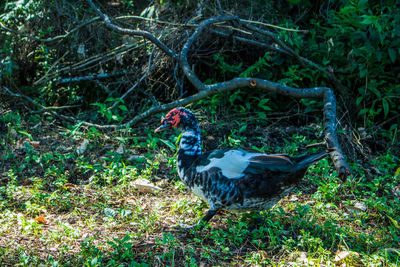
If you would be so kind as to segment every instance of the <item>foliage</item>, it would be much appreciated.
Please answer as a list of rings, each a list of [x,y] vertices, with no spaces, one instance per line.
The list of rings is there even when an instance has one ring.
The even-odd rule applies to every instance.
[[[192,63],[207,82],[223,81],[236,77],[258,77],[295,87],[331,86],[338,96],[340,112],[352,108],[353,124],[366,128],[366,133],[385,140],[386,149],[369,153],[369,167],[360,159],[352,164],[353,176],[343,183],[338,179],[330,161],[326,159],[310,169],[305,179],[294,192],[268,212],[237,214],[228,212],[217,215],[218,219],[200,231],[179,232],[169,228],[181,222],[194,224],[205,213],[206,205],[188,192],[177,178],[174,157],[178,135],[162,133],[154,135],[152,120],[137,128],[111,132],[75,124],[63,124],[47,113],[39,113],[1,94],[0,112],[0,263],[4,265],[93,266],[132,266],[273,265],[277,266],[298,265],[399,265],[400,228],[399,187],[398,120],[400,87],[398,83],[399,64],[400,16],[393,2],[361,1],[290,1],[283,7],[276,1],[250,1],[260,6],[252,16],[262,15],[267,22],[291,28],[307,29],[309,33],[276,31],[280,38],[301,55],[335,73],[354,103],[352,107],[342,106],[342,97],[323,72],[278,53],[248,48],[242,44],[223,40],[224,45],[205,34],[198,51],[207,51],[207,65],[193,50]],[[132,86],[131,75],[104,80],[65,84],[58,79],[97,73],[110,73],[123,68],[139,74],[151,47],[141,40],[127,40],[104,29],[95,23],[77,27],[91,15],[85,1],[1,1],[0,21],[8,27],[38,38],[46,39],[70,33],[68,37],[55,42],[42,42],[0,31],[0,84],[16,89],[46,106],[74,105],[66,110],[81,119],[107,123],[119,123],[151,106],[188,93],[176,89],[177,74],[165,58],[159,57],[149,83],[133,91],[134,96],[121,99],[121,95]],[[205,148],[237,146],[248,147],[261,151],[297,154],[307,145],[318,142],[318,126],[299,127],[303,123],[290,118],[284,123],[295,128],[294,133],[282,129],[274,134],[268,124],[281,127],[281,120],[272,121],[273,112],[295,109],[306,120],[313,116],[320,118],[321,104],[311,99],[295,101],[256,90],[241,89],[236,91],[212,96],[192,105],[202,119]],[[163,6],[168,7],[166,17],[185,20],[188,10],[198,5],[190,1],[164,1]],[[145,8],[136,1],[122,1],[120,9],[108,5],[103,5],[112,14],[140,14]],[[143,179],[162,187],[160,192],[142,193],[135,184],[138,179]],[[162,27],[154,27],[161,36],[169,30]],[[153,24],[131,23],[139,29]],[[204,12],[215,16],[211,7]],[[366,209],[354,208],[361,203]],[[180,34],[174,29],[174,40]],[[334,259],[341,255],[346,255],[339,261]],[[46,82],[36,84],[42,77]]]

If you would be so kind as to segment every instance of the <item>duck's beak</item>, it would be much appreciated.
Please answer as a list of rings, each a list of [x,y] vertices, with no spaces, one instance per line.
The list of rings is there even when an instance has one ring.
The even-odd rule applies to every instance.
[[[169,122],[164,122],[161,126],[154,130],[155,133],[158,132],[165,130],[173,126],[171,125],[173,124],[167,123]]]

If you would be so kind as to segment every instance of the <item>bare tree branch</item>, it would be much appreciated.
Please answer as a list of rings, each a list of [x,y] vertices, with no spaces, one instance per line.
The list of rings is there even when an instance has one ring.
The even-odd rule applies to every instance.
[[[166,111],[175,107],[184,106],[197,101],[211,95],[242,88],[255,88],[264,89],[268,91],[298,98],[319,98],[323,100],[324,106],[324,126],[325,140],[329,148],[334,148],[335,150],[330,153],[332,159],[340,177],[343,179],[348,176],[351,172],[344,156],[336,134],[336,101],[332,90],[326,87],[308,88],[297,89],[277,83],[266,80],[255,78],[236,78],[229,81],[204,86],[207,88],[194,95],[174,101],[170,103],[151,108],[135,117],[123,126],[131,126],[150,116],[160,112]]]
[[[182,49],[180,57],[180,60],[181,66],[186,76],[193,85],[200,91],[206,90],[207,88],[206,87],[200,80],[190,67],[189,63],[188,62],[187,55],[190,48],[193,43],[200,34],[208,25],[219,22],[224,21],[228,21],[237,20],[238,18],[234,16],[218,16],[220,17],[211,18],[204,21],[200,23],[198,28],[195,31],[189,38]]]
[[[328,79],[332,81],[335,86],[343,96],[348,96],[349,94],[346,89],[336,77],[333,73],[320,66],[314,62],[301,56],[288,46],[271,32],[266,30],[263,30],[255,26],[250,25],[244,22],[244,20],[238,20],[240,24],[242,24],[245,28],[272,38],[277,44],[293,56],[300,62],[311,66],[315,68],[324,73],[327,75]]]
[[[292,29],[275,25],[261,22],[260,21],[256,21],[241,19],[242,21],[247,23],[254,24],[262,25],[268,27],[277,29],[282,30],[294,32],[300,32],[307,33],[310,31],[308,30],[304,30]]]
[[[246,44],[263,48],[281,53],[281,54],[290,55],[287,51],[282,49],[277,46],[271,45],[261,42],[245,38],[233,35],[223,32],[211,29],[209,31],[214,34],[221,36],[225,38],[231,38],[236,41],[238,41]]]

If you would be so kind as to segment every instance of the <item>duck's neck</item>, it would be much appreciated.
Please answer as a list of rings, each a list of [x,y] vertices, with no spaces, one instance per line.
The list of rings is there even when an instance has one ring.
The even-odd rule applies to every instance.
[[[201,155],[201,139],[199,126],[197,125],[183,129],[178,151],[177,156],[177,167],[180,178],[183,178],[185,171],[191,166],[193,162],[197,157]]]

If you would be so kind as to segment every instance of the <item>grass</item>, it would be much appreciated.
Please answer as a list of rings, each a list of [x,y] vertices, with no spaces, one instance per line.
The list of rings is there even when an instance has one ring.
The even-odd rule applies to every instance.
[[[400,265],[400,212],[399,199],[395,197],[394,189],[399,183],[399,158],[390,154],[371,155],[372,173],[358,163],[352,163],[353,176],[343,183],[338,179],[329,158],[310,168],[305,178],[292,193],[271,210],[261,212],[261,223],[258,214],[222,212],[202,230],[180,231],[171,227],[180,223],[195,224],[206,212],[207,206],[185,189],[184,185],[178,180],[174,163],[174,148],[178,133],[152,134],[152,127],[112,133],[78,127],[54,127],[52,118],[46,118],[38,127],[39,117],[22,118],[18,112],[10,112],[1,118],[8,126],[7,132],[0,133],[0,141],[2,147],[0,169],[0,265],[35,266],[151,266],[156,265],[169,266],[248,265],[296,266],[345,264],[349,266]],[[262,134],[269,131],[249,121],[242,122],[232,124],[217,123],[216,127],[203,124],[204,146],[208,149],[231,146],[253,147],[268,152],[278,151],[295,154],[306,145],[317,141],[317,137],[302,135],[310,129],[300,128],[294,134],[283,131],[276,137],[264,138]],[[139,179],[146,179],[163,189],[148,193],[140,191],[134,182]],[[79,155],[77,151],[85,138],[89,142]],[[366,208],[357,209],[356,204]]]

